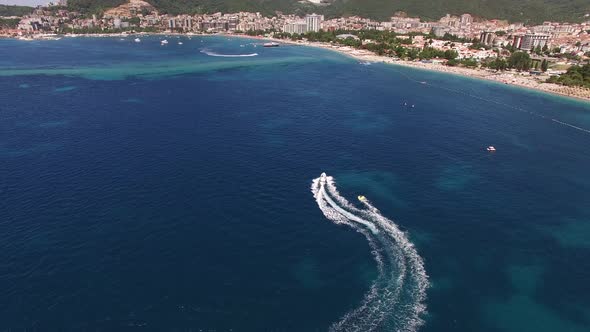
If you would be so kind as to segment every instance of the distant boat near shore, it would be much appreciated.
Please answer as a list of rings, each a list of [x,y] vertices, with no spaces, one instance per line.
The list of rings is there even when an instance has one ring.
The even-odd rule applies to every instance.
[[[264,42],[263,47],[278,47],[279,45],[278,43],[274,42],[268,42],[270,43],[265,43]]]

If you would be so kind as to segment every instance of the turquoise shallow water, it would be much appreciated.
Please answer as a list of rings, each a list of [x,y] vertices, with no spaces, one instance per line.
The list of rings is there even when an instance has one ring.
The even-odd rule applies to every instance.
[[[168,46],[160,46],[160,37],[143,37],[140,44],[129,38],[82,38],[29,42],[0,39],[0,298],[0,330],[133,330],[298,331],[355,330],[344,318],[361,307],[374,286],[376,299],[353,322],[374,323],[375,332],[416,328],[421,331],[586,331],[590,325],[590,152],[590,107],[587,103],[483,81],[379,64],[366,65],[326,50],[293,46],[265,49],[255,40],[216,37],[170,38]],[[362,224],[338,225],[324,215],[309,188],[322,171],[332,175],[339,194],[327,191],[338,207],[377,225],[378,235]],[[429,281],[425,300],[418,297],[420,274],[411,252],[400,245],[400,238],[412,241]],[[405,232],[404,238],[389,236],[380,216]],[[355,198],[362,193],[381,212],[371,215]],[[345,206],[337,198],[347,198],[355,207]],[[484,151],[489,144],[498,148],[495,154]],[[424,313],[414,310],[420,303],[427,309]],[[412,324],[413,314],[424,322]]]

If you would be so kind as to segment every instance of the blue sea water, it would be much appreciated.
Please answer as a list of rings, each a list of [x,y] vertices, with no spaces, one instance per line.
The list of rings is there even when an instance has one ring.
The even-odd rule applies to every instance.
[[[387,271],[408,276],[396,304],[382,310],[374,331],[400,330],[414,326],[396,321],[421,302],[425,307],[419,331],[535,331],[589,331],[590,321],[590,104],[489,82],[383,64],[361,65],[354,60],[326,50],[285,45],[267,50],[256,40],[219,37],[168,38],[170,44],[161,46],[161,37],[141,37],[141,44],[130,38],[65,38],[58,41],[0,41],[0,331],[80,331],[149,330],[160,331],[300,331],[355,330],[350,326],[335,325],[361,305],[374,284],[384,276],[372,250],[392,259]],[[322,171],[333,177],[341,196],[353,203],[362,194],[412,242],[428,277],[425,301],[418,301],[411,288],[416,270],[402,271],[395,263],[406,254],[394,239],[372,245],[356,228],[332,222],[320,209],[309,187]],[[495,145],[497,153],[487,153],[487,145]]]

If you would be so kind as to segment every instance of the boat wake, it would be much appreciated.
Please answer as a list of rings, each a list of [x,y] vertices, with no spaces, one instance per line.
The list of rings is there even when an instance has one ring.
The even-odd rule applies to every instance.
[[[340,195],[337,189],[333,178],[324,174],[312,181],[311,190],[322,213],[334,223],[347,225],[365,236],[368,241],[377,264],[378,276],[358,307],[344,315],[341,319],[330,327],[330,331],[354,331],[365,332],[379,330],[413,332],[423,324],[422,316],[426,309],[424,302],[426,298],[426,290],[429,283],[422,259],[404,232],[399,229],[395,223],[385,217],[365,198],[360,199],[363,208],[357,208]]]
[[[221,54],[206,50],[201,50],[201,53],[203,53],[210,56],[217,57],[249,57],[258,56],[258,54],[257,53],[243,54]]]

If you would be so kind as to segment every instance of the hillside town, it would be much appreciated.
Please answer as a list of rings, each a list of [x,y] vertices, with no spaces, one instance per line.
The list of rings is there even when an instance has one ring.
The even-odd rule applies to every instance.
[[[3,17],[2,19],[18,19],[18,23],[13,27],[3,26],[0,35],[6,37],[32,38],[48,34],[87,33],[103,33],[129,31],[201,33],[231,33],[253,31],[282,32],[293,34],[304,34],[308,32],[329,31],[354,31],[367,30],[390,31],[399,35],[420,34],[432,34],[440,39],[433,38],[432,47],[443,49],[446,44],[442,38],[447,34],[466,40],[478,39],[483,46],[480,50],[473,50],[463,43],[454,43],[453,47],[459,54],[459,58],[474,58],[479,59],[497,56],[492,47],[510,46],[514,48],[529,51],[546,48],[554,50],[559,48],[559,53],[581,58],[590,54],[590,17],[583,23],[546,22],[535,26],[526,26],[522,23],[510,23],[504,20],[496,19],[486,20],[478,19],[467,13],[459,16],[447,15],[434,22],[425,22],[400,12],[386,22],[379,22],[356,16],[329,19],[313,14],[300,17],[278,13],[272,17],[266,17],[258,13],[250,13],[246,12],[172,16],[160,13],[147,2],[140,0],[132,0],[127,4],[105,11],[102,16],[92,15],[91,17],[66,10],[67,0],[61,0],[55,5],[36,8],[32,14],[24,17]],[[425,43],[419,38],[414,40],[413,46],[422,47]]]
[[[448,66],[453,66],[453,72],[480,67],[503,71],[515,68],[506,60],[515,53],[526,53],[528,64],[518,67],[519,77],[506,79],[494,74],[495,80],[528,86],[546,82],[569,85],[568,89],[583,89],[573,95],[584,98],[590,98],[590,88],[558,78],[569,68],[582,65],[590,59],[590,17],[582,23],[548,22],[531,26],[499,19],[483,19],[466,13],[458,16],[448,14],[436,21],[425,21],[398,11],[387,21],[380,22],[357,16],[330,18],[315,14],[309,14],[302,17],[280,13],[270,17],[257,13],[247,12],[173,16],[161,13],[145,0],[133,0],[118,7],[109,9],[99,14],[90,15],[68,10],[67,0],[60,0],[55,4],[37,7],[31,14],[20,17],[0,17],[0,22],[9,22],[13,24],[0,24],[0,37],[18,38],[23,40],[48,39],[85,34],[101,35],[146,33],[183,34],[224,34],[257,36],[294,43],[309,44],[333,49],[361,59],[385,62],[401,60],[414,66],[449,72]],[[567,88],[547,83],[542,89],[555,91]],[[519,83],[524,70],[528,76],[539,76]],[[572,95],[572,91],[559,93]]]

